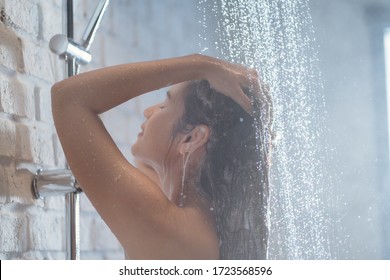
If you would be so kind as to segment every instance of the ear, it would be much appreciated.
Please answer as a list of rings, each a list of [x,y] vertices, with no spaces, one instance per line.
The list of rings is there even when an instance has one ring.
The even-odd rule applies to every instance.
[[[184,136],[182,140],[179,145],[179,153],[183,155],[188,152],[191,153],[195,151],[199,148],[201,147],[208,141],[210,133],[210,128],[206,125],[197,125],[197,126]]]

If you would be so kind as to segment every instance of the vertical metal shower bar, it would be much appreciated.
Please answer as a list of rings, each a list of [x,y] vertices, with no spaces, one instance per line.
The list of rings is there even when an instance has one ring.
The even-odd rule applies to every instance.
[[[66,195],[66,213],[67,217],[66,218],[68,227],[67,238],[67,252],[68,256],[67,259],[74,260],[80,260],[80,197],[79,193],[70,193]]]
[[[67,254],[68,254],[67,259],[74,260],[80,260],[80,196],[78,192],[74,192],[66,194],[66,228],[68,229],[66,238]],[[66,29],[66,33],[68,38],[73,39],[74,35],[74,27],[73,23],[74,19],[73,12],[73,0],[67,0],[66,7],[67,18]],[[71,59],[66,59],[66,68],[67,78],[77,74],[76,71],[76,62],[75,58]]]
[[[38,169],[32,181],[32,188],[36,198],[42,198],[66,194],[66,239],[67,259],[76,260],[80,259],[80,197],[78,193],[82,191],[79,187],[68,166],[66,170],[46,170]],[[64,34],[58,34],[52,37],[49,44],[51,51],[59,56],[66,61],[65,66],[66,77],[70,77],[78,74],[79,66],[87,64],[91,61],[92,57],[88,50],[93,40],[103,15],[109,3],[109,0],[100,0],[91,19],[88,24],[82,39],[82,46],[73,41],[74,33],[73,0],[63,0],[62,4],[63,10],[63,19],[66,19],[66,24],[63,23]]]
[[[82,191],[70,170],[68,165],[67,169],[47,170],[38,169],[35,174],[32,181],[32,189],[37,199],[41,199],[52,196],[60,196],[66,194],[66,239],[67,259],[76,260],[80,259],[80,199],[79,192]],[[92,42],[103,15],[109,3],[109,0],[100,0],[86,29],[82,41],[82,45],[75,43],[73,39],[74,35],[73,22],[73,0],[63,0],[62,4],[63,10],[63,19],[66,19],[66,24],[63,23],[64,34],[58,34],[52,37],[49,44],[51,51],[66,61],[65,66],[66,77],[77,75],[80,65],[86,65],[91,61],[92,57],[88,50]]]

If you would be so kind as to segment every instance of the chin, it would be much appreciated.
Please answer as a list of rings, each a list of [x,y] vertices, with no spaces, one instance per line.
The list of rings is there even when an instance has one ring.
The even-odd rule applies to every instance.
[[[134,158],[135,162],[144,162],[145,160],[145,155],[144,157],[139,146],[136,141],[136,143],[133,144],[131,148],[131,153]]]
[[[139,156],[138,150],[137,145],[138,147],[137,142],[136,142],[131,146],[131,150],[130,150],[133,157],[137,160]]]
[[[131,153],[133,157],[135,157],[134,150],[134,145],[136,144],[133,144],[130,149],[130,153]]]

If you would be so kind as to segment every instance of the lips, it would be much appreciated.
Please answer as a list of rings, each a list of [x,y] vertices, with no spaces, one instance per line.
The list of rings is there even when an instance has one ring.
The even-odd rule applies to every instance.
[[[141,132],[137,135],[139,136],[142,136],[144,134],[145,124],[146,123],[143,123],[140,128],[141,128]]]

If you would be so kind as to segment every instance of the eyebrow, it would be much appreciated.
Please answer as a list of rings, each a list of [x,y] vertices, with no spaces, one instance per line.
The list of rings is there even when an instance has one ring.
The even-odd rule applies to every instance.
[[[171,95],[170,91],[167,91],[166,94],[169,100],[170,98],[171,100]]]

